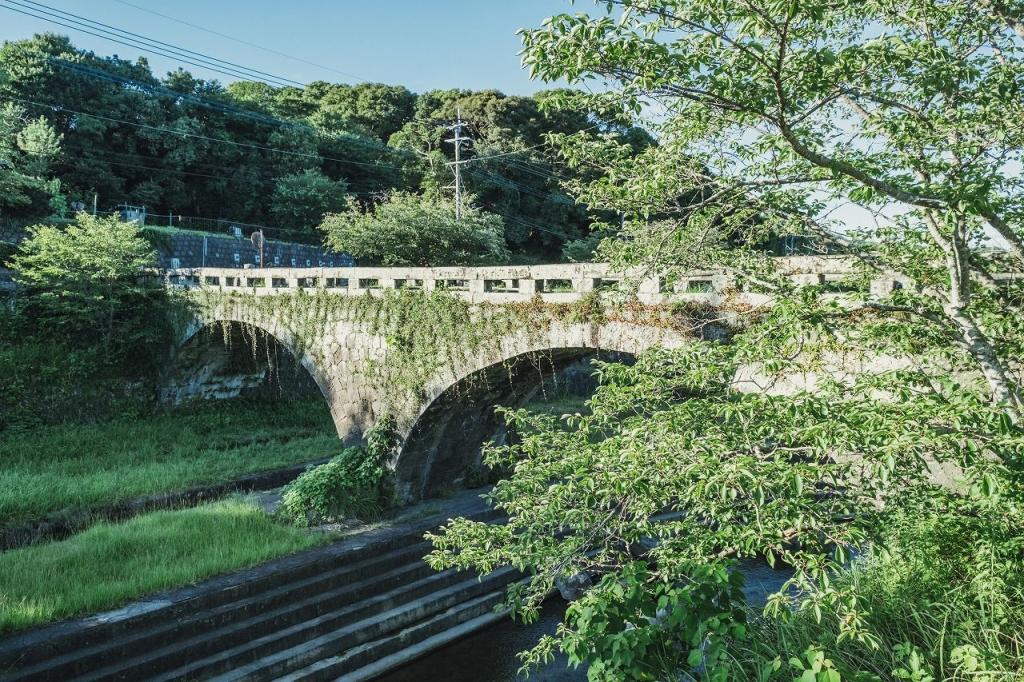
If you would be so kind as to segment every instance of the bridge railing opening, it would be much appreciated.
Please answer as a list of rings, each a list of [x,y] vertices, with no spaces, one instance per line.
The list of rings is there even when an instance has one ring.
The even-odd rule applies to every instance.
[[[757,294],[740,293],[735,277],[724,271],[694,271],[671,279],[639,272],[615,272],[606,264],[564,264],[556,265],[419,268],[384,268],[376,267],[248,269],[242,277],[236,268],[194,268],[161,271],[160,275],[168,286],[242,291],[258,295],[274,295],[291,291],[324,289],[339,295],[381,295],[387,290],[446,291],[472,301],[500,303],[531,300],[537,297],[549,302],[572,302],[595,292],[613,292],[626,280],[639,283],[636,292],[641,302],[655,304],[672,301],[721,302],[725,297],[739,294],[754,304],[760,300]],[[843,256],[796,256],[776,258],[777,267],[797,284],[826,284],[838,295],[849,293],[848,276],[855,271],[853,259]],[[881,274],[871,282],[871,293],[882,294],[896,290],[902,283],[898,276]]]

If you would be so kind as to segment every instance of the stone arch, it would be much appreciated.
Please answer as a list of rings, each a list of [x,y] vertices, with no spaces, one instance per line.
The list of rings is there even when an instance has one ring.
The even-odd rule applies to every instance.
[[[182,336],[179,348],[204,328],[227,321],[259,329],[290,351],[315,382],[327,403],[338,434],[345,443],[359,443],[368,429],[385,414],[396,418],[401,445],[393,462],[400,497],[414,500],[448,485],[458,485],[457,474],[471,458],[479,461],[482,429],[492,425],[493,407],[498,404],[515,405],[538,380],[526,381],[528,377],[515,371],[528,368],[531,357],[544,364],[543,370],[549,373],[583,355],[598,353],[622,353],[635,356],[655,346],[679,347],[691,338],[673,327],[623,321],[575,322],[539,318],[535,326],[499,336],[440,365],[416,391],[417,396],[390,394],[379,384],[372,365],[388,362],[389,340],[364,322],[333,319],[300,343],[281,316],[242,305],[225,305],[204,310]],[[475,435],[468,430],[460,445],[462,452],[444,454],[441,440],[459,432],[459,419],[468,424],[474,413],[484,423]],[[460,391],[474,375],[495,387],[491,394],[468,395]],[[423,433],[442,422],[448,425],[425,437]]]
[[[334,423],[338,423],[332,392],[332,383],[311,354],[301,349],[291,333],[273,320],[252,319],[248,316],[219,314],[193,318],[178,338],[172,356],[172,374],[164,383],[163,399],[167,402],[179,402],[183,399],[206,397],[231,397],[232,389],[230,382],[219,384],[209,376],[223,367],[226,357],[238,352],[227,344],[206,342],[203,337],[209,334],[211,338],[226,333],[233,336],[236,332],[255,334],[247,339],[261,340],[269,348],[283,350],[316,386],[326,401]],[[254,375],[248,378],[243,375],[234,377],[237,389],[241,390],[262,380]],[[205,381],[210,381],[209,391],[201,386],[190,387],[186,384]],[[225,386],[221,395],[216,395],[220,384]],[[222,325],[230,325],[227,332],[221,332]],[[253,361],[258,366],[260,358],[254,355]]]
[[[407,500],[421,498],[446,487],[460,485],[467,467],[479,462],[480,446],[490,437],[499,436],[503,427],[492,415],[496,405],[516,406],[523,403],[544,377],[557,372],[576,359],[602,353],[626,354],[634,357],[655,346],[675,347],[687,342],[687,338],[675,330],[618,322],[599,325],[588,323],[551,323],[543,335],[525,331],[501,338],[495,345],[467,358],[457,367],[444,367],[425,385],[424,396],[415,413],[398,420],[402,445],[395,462],[398,493]],[[527,375],[532,371],[538,372],[533,378]]]

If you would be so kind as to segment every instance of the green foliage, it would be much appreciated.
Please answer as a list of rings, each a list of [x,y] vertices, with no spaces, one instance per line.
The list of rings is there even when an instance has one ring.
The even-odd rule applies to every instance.
[[[885,533],[895,515],[928,508],[956,509],[947,528],[963,530],[965,518],[978,517],[978,536],[954,546],[982,550],[972,561],[995,566],[1018,560],[1019,542],[1010,529],[1021,526],[1020,483],[1014,464],[1024,451],[1024,432],[1008,423],[1000,408],[975,399],[965,388],[949,386],[952,396],[909,395],[909,387],[927,385],[928,379],[907,371],[868,375],[848,383],[821,381],[816,391],[784,395],[736,392],[731,385],[738,363],[751,356],[784,356],[771,332],[793,326],[796,309],[780,304],[761,322],[734,336],[730,345],[696,341],[688,348],[650,352],[633,365],[599,364],[603,384],[589,403],[590,413],[561,420],[520,410],[507,415],[521,441],[489,450],[484,463],[514,471],[490,493],[491,502],[510,517],[507,526],[458,520],[433,537],[432,566],[489,570],[509,564],[530,572],[530,584],[509,594],[510,607],[529,618],[557,580],[582,572],[607,574],[606,584],[631,583],[627,573],[638,559],[648,566],[647,592],[654,593],[663,585],[697,589],[744,557],[761,557],[790,566],[794,572],[784,589],[769,599],[765,615],[782,621],[794,614],[817,621],[827,617],[837,624],[837,637],[871,647],[885,624],[874,621],[857,585],[835,580],[856,547],[896,545]],[[571,619],[555,639],[543,641],[529,661],[557,648],[610,663],[594,637],[572,638]],[[663,670],[690,668],[687,651],[620,650],[616,659]],[[931,466],[959,468],[970,485],[953,494],[932,481]],[[601,590],[588,592],[586,604],[610,609],[613,595]],[[707,675],[725,677],[726,657],[704,660]],[[958,589],[966,578],[950,574],[945,589]],[[732,602],[717,601],[724,610],[743,607],[741,597]],[[654,516],[677,511],[679,517],[659,522]],[[896,394],[908,397],[895,402],[880,396]],[[980,448],[999,457],[979,457]]]
[[[336,121],[340,125],[353,124],[364,129],[375,138],[385,141],[412,117],[416,96],[403,86],[393,86],[380,83],[340,84],[331,84],[320,81],[308,84],[306,98],[310,105],[316,108],[323,119]]]
[[[126,408],[122,401],[109,408],[102,404],[103,395],[90,387],[90,376],[65,379],[54,369],[32,386],[33,390],[46,390],[45,380],[63,386],[65,381],[77,401],[38,402],[14,407],[26,410],[62,410],[67,413],[52,417],[43,412],[31,412],[20,428],[6,430],[0,444],[0,525],[16,524],[51,513],[112,504],[141,496],[161,494],[194,486],[224,482],[252,473],[307,463],[337,454],[342,448],[323,399],[265,402],[244,400],[203,402],[184,408],[154,412],[151,403],[138,400]],[[37,366],[22,365],[19,377],[39,371]],[[99,416],[106,419],[95,423],[81,423]],[[57,424],[39,424],[43,421],[61,421]]]
[[[669,274],[709,267],[733,277],[737,289],[769,295],[772,303],[729,340],[650,354],[631,368],[607,364],[589,415],[570,418],[568,431],[544,415],[508,414],[523,442],[492,449],[487,462],[512,467],[514,475],[496,486],[490,498],[511,519],[504,527],[458,520],[434,538],[433,566],[483,569],[512,564],[531,574],[530,584],[509,594],[513,610],[529,616],[557,579],[589,571],[620,582],[636,560],[645,561],[659,584],[691,585],[694,564],[726,569],[736,558],[759,557],[791,567],[793,578],[765,605],[765,629],[788,623],[827,623],[832,638],[809,637],[784,646],[756,632],[768,651],[740,673],[726,658],[704,661],[703,676],[742,679],[948,679],[961,664],[984,676],[988,651],[1019,650],[1021,623],[1005,616],[1019,600],[1020,527],[1024,527],[1021,288],[996,281],[992,274],[1024,267],[1023,178],[1004,169],[1020,162],[1024,40],[1018,9],[1006,3],[930,2],[719,2],[699,0],[604,2],[596,14],[559,15],[524,35],[524,61],[537,77],[577,84],[597,78],[608,86],[582,98],[635,123],[656,109],[658,144],[637,151],[622,139],[595,139],[579,134],[555,136],[567,165],[597,174],[568,182],[572,194],[592,208],[626,216],[602,227],[614,236],[599,251],[618,265]],[[782,235],[802,235],[823,248],[843,248],[855,270],[850,294],[839,301],[823,287],[798,288],[754,247]],[[845,566],[856,552],[880,557],[905,551],[899,574],[909,593],[876,600],[869,584],[845,578]],[[946,571],[926,543],[905,542],[887,532],[893,523],[925,510],[940,519],[943,551],[970,558],[959,571]],[[665,665],[638,641],[633,656],[683,677],[695,664],[680,651]],[[837,229],[832,210],[850,202],[875,219]],[[981,644],[958,626],[973,619],[1002,644]],[[869,293],[868,280],[889,273],[903,286]],[[568,646],[568,628],[541,643],[540,654]],[[983,248],[993,232],[1008,246],[1003,254]],[[614,599],[594,589],[586,598],[613,609]],[[631,654],[595,649],[595,658],[629,660]],[[1019,663],[1010,663],[999,679],[1020,677]],[[888,628],[912,618],[920,620],[894,635]],[[925,571],[943,574],[932,591]],[[729,641],[730,657],[747,645]],[[679,520],[651,520],[674,511]]]
[[[388,493],[388,470],[386,462],[378,454],[365,447],[349,447],[329,462],[318,466],[304,473],[284,488],[278,513],[285,519],[300,526],[311,526],[357,518],[365,520],[378,515],[390,501]]]
[[[276,320],[288,332],[297,352],[307,354],[317,362],[325,361],[329,349],[320,345],[324,329],[345,322],[386,340],[388,351],[385,361],[369,359],[365,371],[385,403],[385,412],[404,416],[424,399],[427,385],[445,368],[456,371],[505,336],[522,335],[535,342],[544,339],[553,323],[597,323],[620,321],[670,327],[684,334],[691,332],[695,324],[690,314],[670,315],[667,308],[624,304],[617,308],[606,309],[598,292],[570,304],[545,304],[538,299],[525,303],[499,304],[472,304],[441,289],[425,292],[409,289],[387,289],[363,296],[340,296],[321,288],[311,295],[302,291],[274,296],[255,296],[235,291],[224,292],[205,288],[186,293],[182,306],[195,306],[201,315],[214,315],[225,309],[233,310],[242,321]]]
[[[45,117],[39,117],[27,123],[17,134],[16,139],[17,147],[25,156],[25,168],[31,174],[37,176],[44,176],[60,153],[63,136],[56,133]]]
[[[229,500],[189,509],[148,513],[122,523],[102,523],[66,540],[0,553],[0,632],[9,632],[65,618],[110,609],[148,593],[188,585],[211,576],[251,566],[273,558],[321,544],[333,538],[328,534],[311,534],[273,522],[258,506],[239,500]]]
[[[304,473],[284,488],[278,513],[290,522],[304,527],[359,518],[364,520],[378,515],[392,503],[393,493],[391,464],[400,443],[394,419],[385,415],[366,434],[366,447],[347,447],[335,458]]]
[[[694,566],[693,582],[674,585],[657,579],[642,561],[624,565],[621,572],[607,576],[583,597],[569,606],[559,646],[567,653],[571,664],[588,664],[588,679],[596,681],[629,680],[664,680],[676,676],[681,658],[694,667],[704,664],[713,672],[707,679],[719,681],[727,680],[718,665],[726,656],[725,641],[744,638],[746,614],[735,606],[739,599],[742,576],[728,572],[723,566]]]
[[[597,259],[596,254],[598,248],[603,238],[602,234],[596,232],[584,238],[567,242],[562,249],[562,255],[568,262],[593,262]]]
[[[364,263],[391,266],[409,265],[414,266],[471,265],[497,264],[508,260],[508,252],[505,246],[503,222],[500,216],[469,208],[464,209],[461,219],[456,218],[454,206],[449,202],[422,198],[409,194],[394,194],[367,212],[357,202],[350,202],[346,211],[328,216],[321,225],[329,247],[351,254]]]
[[[48,180],[47,175],[51,166],[61,154],[62,135],[58,134],[45,118],[30,118],[25,109],[8,101],[0,107],[0,212],[26,218],[38,218],[55,213],[59,214],[63,209],[63,197],[60,192],[60,183]]]
[[[436,90],[417,94],[400,85],[313,82],[301,88],[240,81],[227,86],[197,78],[180,69],[158,78],[145,62],[98,55],[75,47],[67,37],[44,34],[0,45],[0,90],[11,125],[0,119],[0,209],[6,215],[38,218],[64,210],[64,198],[91,204],[97,194],[101,210],[126,202],[147,206],[152,213],[230,218],[260,224],[282,223],[304,229],[318,222],[319,213],[340,208],[316,202],[340,195],[338,184],[365,199],[399,191],[450,196],[452,145],[443,143],[460,107],[477,144],[466,155],[495,157],[464,166],[464,181],[483,206],[508,218],[507,247],[526,258],[557,260],[562,243],[585,236],[591,220],[585,208],[572,202],[560,182],[579,173],[556,163],[544,149],[548,133],[570,134],[583,129],[635,141],[637,150],[652,143],[652,137],[595,111],[563,106],[559,90],[530,97],[507,96],[497,91]],[[331,193],[315,195],[310,182],[293,179],[314,171],[335,184]],[[3,159],[16,159],[15,172],[7,172]],[[29,128],[21,137],[27,151],[18,148],[19,130]],[[56,141],[62,146],[59,156],[51,152]]]
[[[8,342],[0,344],[0,430],[35,428],[42,424],[64,421],[89,422],[115,415],[133,415],[148,409],[148,395],[129,385],[129,379],[112,364],[105,348],[95,346],[82,348],[57,340],[11,335]],[[0,316],[6,321],[21,325],[13,316]],[[14,438],[11,434],[4,433],[4,438]]]
[[[790,680],[794,673],[815,665],[844,681],[957,680],[1009,680],[1024,675],[1024,622],[1021,617],[1024,600],[1024,569],[1018,556],[987,557],[984,549],[990,532],[984,519],[954,516],[945,511],[922,509],[891,520],[885,551],[869,552],[832,577],[838,584],[855,589],[878,640],[872,644],[841,637],[841,623],[827,614],[819,620],[805,613],[783,621],[755,616],[751,622],[751,637],[734,647],[729,672],[734,679]],[[1003,538],[1008,548],[1016,541],[1008,535]],[[803,668],[781,664],[795,659]]]
[[[342,209],[346,204],[347,184],[344,180],[333,181],[317,170],[307,169],[299,173],[282,177],[276,183],[272,197],[271,214],[282,228],[313,231],[325,215]]]
[[[82,213],[71,226],[36,225],[8,261],[21,287],[13,310],[4,310],[4,345],[0,351],[0,407],[0,428],[75,419],[93,420],[122,411],[138,411],[148,399],[170,345],[173,311],[162,285],[143,271],[154,264],[152,248],[136,226],[113,218],[98,218]]]
[[[163,299],[163,288],[152,278],[144,278],[144,270],[155,265],[154,252],[135,224],[123,222],[117,217],[94,217],[85,213],[79,213],[75,224],[63,229],[45,224],[29,228],[29,238],[22,242],[11,264],[18,283],[24,287],[24,293],[19,299],[26,314],[41,333],[99,343],[110,349],[120,344],[140,342],[163,330],[149,328],[154,324],[154,310]]]
[[[390,415],[385,415],[378,420],[376,424],[367,431],[366,436],[367,443],[366,448],[369,457],[380,462],[388,462],[396,455],[401,444],[401,439],[397,430],[396,420]]]

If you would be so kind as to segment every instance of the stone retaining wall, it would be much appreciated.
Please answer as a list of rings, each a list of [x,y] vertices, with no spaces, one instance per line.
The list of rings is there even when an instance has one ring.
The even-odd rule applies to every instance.
[[[258,251],[249,238],[191,233],[164,234],[155,231],[158,256],[158,267],[163,268],[196,268],[200,267],[239,268],[259,266]],[[267,240],[263,248],[267,267],[349,267],[356,264],[350,255],[328,251],[318,246],[272,240]]]

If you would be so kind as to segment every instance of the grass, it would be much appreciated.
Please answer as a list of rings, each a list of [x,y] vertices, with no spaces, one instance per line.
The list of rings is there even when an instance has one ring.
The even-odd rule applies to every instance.
[[[333,536],[320,533],[315,534],[275,522],[255,505],[236,498],[189,509],[148,513],[122,523],[101,523],[70,539],[0,553],[0,632],[9,632],[65,618],[109,609],[150,592],[186,585],[217,574],[249,566],[329,541]]]
[[[70,508],[83,508],[200,485],[225,481],[250,473],[288,466],[338,454],[343,449],[322,399],[297,401],[209,403],[139,419],[121,419],[96,425],[57,425],[0,433],[0,527]]]
[[[841,680],[895,682],[906,679],[921,682],[996,682],[1024,680],[1024,577],[1019,559],[989,563],[977,549],[981,523],[972,526],[971,520],[932,518],[900,528],[891,554],[867,554],[835,577],[835,585],[855,588],[874,644],[839,638],[839,628],[834,616],[825,615],[819,622],[810,612],[795,613],[787,621],[752,616],[751,639],[737,646],[730,679],[758,679],[758,671],[778,657],[783,668],[773,679],[791,679],[797,675],[786,665],[790,657],[802,658],[810,646],[822,651],[842,675]]]

